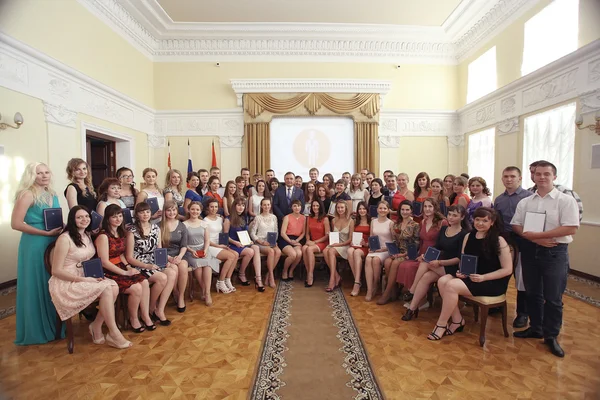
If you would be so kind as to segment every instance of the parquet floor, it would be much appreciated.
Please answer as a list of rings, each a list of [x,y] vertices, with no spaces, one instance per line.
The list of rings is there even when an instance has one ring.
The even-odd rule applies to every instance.
[[[137,335],[125,332],[135,345],[131,350],[123,351],[92,344],[85,321],[75,320],[75,354],[68,355],[64,341],[38,346],[16,347],[14,343],[15,316],[0,320],[0,398],[35,399],[245,399],[252,384],[254,371],[272,304],[274,290],[259,294],[251,287],[238,287],[238,292],[231,295],[213,294],[214,306],[208,309],[199,300],[189,303],[187,313],[179,314],[172,308],[167,312],[174,325]],[[437,342],[429,342],[425,336],[432,328],[439,312],[439,304],[432,310],[421,313],[416,321],[406,322],[399,320],[404,310],[400,301],[383,306],[364,302],[364,290],[358,298],[346,296],[381,387],[387,399],[558,399],[600,399],[600,309],[564,295],[565,309],[563,331],[559,339],[567,354],[563,360],[552,356],[538,340],[523,340],[502,337],[499,317],[488,318],[487,343],[483,349],[477,344],[479,325],[474,323],[471,309],[464,312],[467,325],[464,332]],[[514,302],[510,302],[509,315],[514,314]],[[512,283],[508,298],[515,299]],[[344,288],[346,295],[351,288]]]

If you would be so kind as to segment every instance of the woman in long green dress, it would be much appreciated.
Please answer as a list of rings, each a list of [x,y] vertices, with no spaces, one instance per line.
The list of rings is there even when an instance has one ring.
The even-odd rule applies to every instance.
[[[60,208],[57,196],[51,186],[51,173],[48,167],[42,163],[31,163],[26,166],[17,191],[11,221],[11,227],[15,230],[22,232],[18,252],[16,327],[16,337],[15,344],[20,345],[41,344],[46,343],[55,339],[55,333],[56,311],[49,294],[48,283],[50,276],[46,271],[44,264],[44,253],[47,246],[55,240],[62,230],[60,227],[50,231],[45,231],[43,212],[45,208]]]

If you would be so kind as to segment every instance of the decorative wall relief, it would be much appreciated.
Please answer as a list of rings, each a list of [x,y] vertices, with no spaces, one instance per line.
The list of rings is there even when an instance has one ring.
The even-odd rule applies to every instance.
[[[588,65],[588,83],[593,84],[600,81],[600,59],[596,59],[598,60],[591,61]]]
[[[503,116],[511,114],[515,112],[516,98],[515,100],[516,95],[513,95],[507,98],[506,98],[501,101],[501,115]]]
[[[77,112],[69,110],[62,105],[55,105],[44,101],[44,112],[47,122],[69,127],[71,128],[75,128],[77,123]]]
[[[555,98],[564,95],[573,91],[576,89],[576,84],[577,68],[576,68],[563,74],[547,80],[533,87],[523,91],[523,107],[529,107],[541,103],[549,99]]]
[[[381,148],[399,148],[400,140],[400,136],[384,135],[385,136],[380,135],[378,139],[379,139],[379,144]]]
[[[497,125],[497,131],[499,136],[506,134],[517,132],[519,131],[519,118],[517,117],[515,118],[510,118],[505,120],[501,122]]]

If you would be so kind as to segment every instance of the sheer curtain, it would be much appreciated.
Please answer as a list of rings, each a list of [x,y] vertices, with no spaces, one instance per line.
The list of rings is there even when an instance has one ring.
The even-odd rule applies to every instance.
[[[495,146],[495,128],[491,128],[480,132],[469,135],[468,142],[468,173],[470,177],[478,176],[484,178],[490,191],[493,193],[494,181]]]
[[[523,59],[521,71],[522,77],[576,50],[578,45],[578,30],[579,0],[555,0],[524,24],[524,40]]]
[[[468,66],[467,99],[467,103],[470,103],[492,92],[497,89],[497,79],[496,56],[496,47],[492,47],[492,48],[473,61]]]
[[[523,164],[523,187],[528,188],[534,185],[530,178],[529,169],[529,164],[538,160],[544,160],[549,161],[557,167],[557,178],[555,183],[573,189],[574,146],[575,138],[575,122],[576,106],[574,102],[569,104],[525,118],[524,123]]]

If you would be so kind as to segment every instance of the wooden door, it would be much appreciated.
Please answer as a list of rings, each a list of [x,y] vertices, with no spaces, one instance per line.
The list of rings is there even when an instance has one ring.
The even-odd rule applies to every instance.
[[[91,169],[93,185],[97,189],[104,179],[108,177],[114,177],[116,169],[115,142],[94,136],[89,130],[86,136],[87,160]]]

